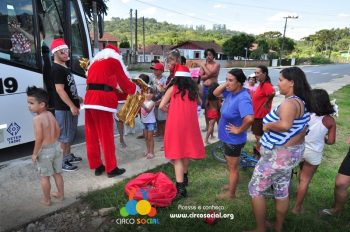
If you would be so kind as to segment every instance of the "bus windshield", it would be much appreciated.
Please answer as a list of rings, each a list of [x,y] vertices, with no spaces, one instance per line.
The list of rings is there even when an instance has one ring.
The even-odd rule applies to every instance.
[[[32,69],[41,69],[41,46],[45,45],[50,47],[52,40],[61,37],[65,39],[63,25],[67,25],[65,18],[63,0],[34,0],[37,3],[33,5],[33,0],[2,0],[0,2],[0,61],[14,63],[14,65],[25,66]],[[70,12],[66,12],[70,15],[70,34],[71,41],[66,41],[71,47],[71,65],[72,71],[84,77],[84,73],[79,66],[79,59],[83,57],[88,57],[87,45],[84,42],[88,39],[84,37],[86,33],[81,20],[86,15],[82,15],[76,0],[70,0]],[[33,8],[37,5],[37,11]]]
[[[31,67],[37,67],[36,54],[37,49],[36,49],[34,41],[39,38],[34,35],[33,10],[32,0],[2,0],[0,3],[0,59],[1,59],[13,62],[13,63],[25,65]]]

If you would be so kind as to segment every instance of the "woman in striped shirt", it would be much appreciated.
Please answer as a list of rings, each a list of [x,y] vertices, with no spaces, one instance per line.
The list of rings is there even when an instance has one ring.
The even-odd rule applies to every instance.
[[[261,158],[256,166],[251,180],[248,187],[252,200],[253,209],[257,225],[255,231],[265,231],[267,224],[265,220],[266,214],[266,205],[264,195],[266,190],[273,186],[274,191],[276,214],[276,221],[273,226],[276,231],[282,231],[283,222],[287,212],[289,203],[288,190],[292,169],[300,163],[304,149],[304,138],[308,127],[307,125],[310,118],[309,110],[311,98],[311,89],[304,73],[299,67],[291,67],[281,70],[278,85],[281,94],[286,96],[282,104],[265,116],[263,120],[263,129],[264,133],[260,141],[261,145]]]

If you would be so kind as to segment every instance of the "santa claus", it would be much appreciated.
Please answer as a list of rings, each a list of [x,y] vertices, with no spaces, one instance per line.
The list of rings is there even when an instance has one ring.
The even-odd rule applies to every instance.
[[[112,45],[107,45],[105,49],[96,54],[91,63],[88,69],[87,76],[87,90],[84,101],[85,113],[86,147],[88,160],[90,169],[95,169],[95,175],[100,176],[105,170],[108,177],[112,177],[123,174],[126,170],[117,166],[113,128],[113,113],[117,113],[118,97],[118,88],[127,94],[134,94],[139,91],[139,87],[129,80],[127,74],[128,73],[124,64],[118,48]],[[104,157],[104,164],[102,163],[100,149],[100,144]]]

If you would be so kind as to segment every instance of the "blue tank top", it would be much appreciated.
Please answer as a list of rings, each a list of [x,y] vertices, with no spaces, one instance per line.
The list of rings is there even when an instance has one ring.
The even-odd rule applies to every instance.
[[[271,150],[276,145],[280,146],[285,144],[293,137],[300,132],[307,126],[308,126],[308,122],[310,121],[310,114],[307,110],[305,106],[305,102],[298,97],[296,96],[292,96],[287,98],[288,99],[293,98],[297,98],[303,102],[304,106],[304,113],[301,117],[294,119],[292,127],[287,131],[285,132],[278,132],[272,131],[264,132],[263,136],[261,137],[260,142],[264,147]],[[268,123],[275,122],[279,120],[280,119],[278,114],[277,113],[278,107],[274,109],[268,114],[263,118],[263,124]]]

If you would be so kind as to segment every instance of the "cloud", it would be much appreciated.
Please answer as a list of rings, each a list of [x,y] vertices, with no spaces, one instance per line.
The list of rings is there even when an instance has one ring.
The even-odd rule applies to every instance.
[[[345,18],[350,16],[349,14],[344,13],[340,13],[336,16],[339,18]]]
[[[127,3],[131,1],[129,0],[121,0],[122,2],[126,4]]]
[[[140,11],[142,15],[146,16],[147,17],[153,17],[155,14],[156,16],[157,10],[155,7],[148,7],[150,8],[146,8]]]
[[[220,9],[224,9],[228,7],[227,6],[223,4],[216,4],[212,7]]]
[[[194,13],[188,13],[186,14],[192,17],[197,15]]]
[[[299,15],[295,12],[278,12],[280,13],[275,13],[277,14],[270,16],[272,17],[267,18],[268,21],[279,21],[283,20],[283,17],[290,16],[294,16],[294,17],[298,16],[299,18]]]

